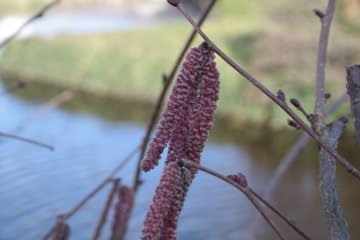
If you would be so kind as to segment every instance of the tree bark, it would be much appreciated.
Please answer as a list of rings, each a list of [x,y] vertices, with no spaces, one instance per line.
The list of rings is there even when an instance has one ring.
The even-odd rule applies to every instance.
[[[336,178],[336,160],[322,148],[320,151],[320,167],[319,171],[320,193],[322,203],[327,225],[329,237],[328,239],[333,240],[349,240],[350,237],[347,224],[345,219],[342,213],[341,206],[339,200],[337,191]],[[331,124],[331,126],[325,128],[325,130],[323,134],[323,138],[331,147],[336,148],[340,137],[344,130],[344,123],[339,120]]]
[[[360,65],[351,65],[346,67],[347,73],[347,92],[350,97],[350,102],[353,116],[356,133],[356,134],[359,146],[360,144]]]

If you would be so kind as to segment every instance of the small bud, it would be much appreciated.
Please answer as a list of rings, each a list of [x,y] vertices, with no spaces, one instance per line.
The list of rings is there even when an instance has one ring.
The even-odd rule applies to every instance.
[[[313,11],[315,15],[319,17],[321,20],[325,15],[321,10],[315,9],[313,10]]]
[[[169,4],[170,4],[176,7],[180,2],[180,0],[167,0]]]
[[[281,101],[285,102],[286,99],[285,94],[282,90],[279,90],[277,93],[277,98]]]
[[[300,108],[301,106],[300,102],[296,99],[292,98],[291,97],[290,101],[294,107],[295,105],[296,108]]]
[[[342,116],[342,118],[341,116],[338,120],[344,124],[344,125],[348,123],[348,121],[349,121],[347,117]]]
[[[324,96],[325,100],[327,100],[331,98],[331,93],[325,93]]]
[[[297,129],[300,129],[299,125],[293,120],[288,119],[290,120],[288,120],[288,125]]]
[[[240,185],[241,187],[246,188],[248,186],[247,179],[242,173],[238,173],[237,175],[229,175],[226,177],[234,181]]]

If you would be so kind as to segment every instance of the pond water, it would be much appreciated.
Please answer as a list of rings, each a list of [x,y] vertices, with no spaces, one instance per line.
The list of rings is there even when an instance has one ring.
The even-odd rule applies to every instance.
[[[4,138],[0,138],[0,220],[0,240],[23,239],[40,239],[53,224],[56,215],[68,211],[106,177],[119,162],[140,143],[146,128],[146,121],[149,117],[148,113],[135,114],[136,107],[126,103],[127,109],[120,103],[109,100],[100,100],[93,96],[85,96],[75,93],[75,97],[66,104],[64,108],[57,108],[31,119],[17,134],[50,144],[56,148],[53,152],[17,141]],[[239,191],[211,176],[199,173],[190,189],[180,218],[178,232],[179,239],[247,239],[252,216],[258,214],[247,200]],[[216,132],[226,132],[226,128],[216,126],[202,154],[202,164],[225,174],[245,173],[250,184],[256,191],[262,191],[279,161],[278,156],[286,154],[286,148],[292,141],[283,141],[277,134],[257,141],[240,140],[249,138],[242,130],[232,131],[230,138]],[[272,203],[288,215],[314,239],[326,239],[324,223],[318,197],[315,156],[310,149],[288,172],[275,193]],[[36,111],[48,96],[60,92],[59,88],[51,90],[41,87],[33,87],[31,83],[27,89],[19,90],[16,95],[4,92],[0,96],[0,132],[10,132]],[[360,230],[357,226],[360,216],[360,189],[358,181],[340,168],[338,172],[341,199],[353,239],[360,238]],[[72,230],[71,239],[91,239],[109,190],[109,185],[94,198],[69,221]],[[144,184],[140,187],[127,235],[127,239],[138,239],[146,210],[150,202],[161,173],[162,165],[149,173],[143,174]],[[124,185],[132,183],[137,155],[118,175]],[[263,221],[257,229],[257,239],[278,239]],[[300,239],[287,226],[276,221],[289,239]],[[111,211],[102,239],[108,239],[112,220]],[[344,149],[352,160],[358,155]],[[259,135],[266,133],[262,130],[254,130]],[[293,130],[285,134],[294,135]]]

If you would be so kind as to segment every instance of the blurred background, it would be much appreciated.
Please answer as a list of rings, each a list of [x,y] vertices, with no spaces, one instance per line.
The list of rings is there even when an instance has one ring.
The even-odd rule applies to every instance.
[[[56,215],[67,211],[89,192],[130,152],[141,142],[155,101],[161,90],[163,73],[168,73],[192,29],[185,19],[164,0],[68,0],[62,2],[26,28],[15,41],[0,50],[0,131],[17,134],[45,142],[55,147],[54,153],[5,138],[0,138],[0,214],[0,239],[40,239],[52,225]],[[296,97],[308,112],[313,110],[316,57],[320,26],[319,19],[311,12],[315,8],[326,10],[326,0],[304,0],[301,4],[286,0],[270,1],[262,0],[246,1],[224,0],[217,3],[203,28],[218,46],[275,93],[281,88],[288,98]],[[221,80],[221,90],[216,122],[203,155],[203,164],[225,174],[244,173],[255,190],[263,191],[275,168],[301,133],[286,125],[287,116],[269,100],[217,57]],[[191,188],[180,219],[178,233],[179,239],[248,239],[252,216],[258,214],[239,192],[211,177],[200,173]],[[273,203],[295,220],[313,239],[327,239],[317,188],[317,147],[311,143],[287,173],[274,194]],[[360,63],[360,2],[356,0],[339,0],[330,35],[326,90],[332,94],[329,104],[345,92],[345,65]],[[0,0],[0,42],[12,33],[48,1]],[[360,210],[356,205],[360,198],[356,180],[340,167],[338,171],[340,196],[353,239],[360,237],[360,230],[355,226],[360,217]],[[72,228],[72,239],[88,239],[92,236],[109,189],[105,189],[69,221]],[[144,183],[140,189],[126,239],[138,239],[143,219],[162,170],[157,169],[143,176]],[[359,155],[352,127],[350,123],[341,143],[339,152],[351,161]],[[186,5],[193,17],[198,19],[208,0],[187,0]],[[124,184],[132,184],[136,158],[119,173]],[[256,239],[277,239],[264,222],[255,232]],[[345,103],[329,118],[329,122],[342,115],[350,117],[349,103]],[[111,215],[102,239],[108,239],[112,219]],[[283,225],[284,232],[292,239],[298,239],[292,231]],[[17,89],[19,82],[26,82],[26,88]],[[192,46],[198,46],[202,42],[198,37]]]

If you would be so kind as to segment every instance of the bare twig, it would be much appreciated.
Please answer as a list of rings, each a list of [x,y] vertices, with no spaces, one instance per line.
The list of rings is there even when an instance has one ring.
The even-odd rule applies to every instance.
[[[278,210],[276,208],[269,204],[269,202],[263,197],[258,193],[251,188],[250,189],[251,193],[258,199],[275,213],[282,219],[292,228],[297,232],[305,239],[310,239],[296,224],[294,220],[288,218]]]
[[[336,163],[335,159],[331,156],[321,148],[319,156],[320,161],[319,164],[319,173],[320,195],[325,215],[328,230],[329,240],[336,240],[340,239],[345,240],[350,239],[349,231],[347,225],[346,221],[342,213],[341,207],[337,191],[336,176]],[[344,130],[345,124],[341,120],[337,120],[324,130],[323,136],[326,142],[334,148],[337,148],[338,141]]]
[[[344,166],[347,171],[360,180],[360,171],[356,168],[335,150],[333,149],[321,139],[321,137],[302,121],[299,116],[292,111],[287,105],[286,103],[278,99],[276,95],[275,95],[255,78],[243,69],[228,56],[212,42],[193,20],[181,3],[178,3],[176,6],[183,14],[193,26],[201,37],[208,42],[215,52],[227,63],[239,73],[243,76],[278,105],[312,138],[332,156],[339,161],[340,164]]]
[[[359,146],[360,144],[360,65],[351,65],[346,67],[347,75],[347,91],[350,97],[350,101],[354,122],[356,133]]]
[[[54,150],[54,147],[44,143],[42,143],[38,141],[26,138],[12,134],[8,133],[0,132],[0,137],[3,137],[15,139],[21,141],[32,144],[45,148],[46,148],[52,151]]]
[[[225,176],[217,172],[200,165],[194,162],[184,159],[178,160],[179,166],[187,166],[185,167],[195,168],[202,171],[214,176],[230,184],[240,190],[250,201],[263,217],[269,224],[282,240],[283,238],[279,231],[268,217],[265,212],[257,201],[254,196],[268,206],[271,210],[285,221],[297,232],[305,239],[311,239],[293,223],[295,221],[290,220],[283,214],[269,203],[263,198],[253,190],[249,187],[243,187],[236,182]]]
[[[7,45],[19,35],[26,27],[28,25],[34,21],[42,17],[53,7],[61,2],[61,0],[55,0],[49,3],[44,6],[37,12],[24,23],[11,35],[4,40],[0,43],[0,49],[6,46]]]
[[[161,110],[161,106],[162,106],[167,92],[184,57],[191,44],[196,36],[196,32],[194,29],[191,34],[182,49],[173,67],[168,75],[163,75],[163,87],[155,106],[142,143],[141,152],[139,157],[135,176],[133,186],[134,192],[136,192],[138,188],[141,181],[140,180],[141,171],[140,167],[140,163],[143,158],[145,154],[146,148],[149,142],[151,134],[155,126],[156,122]],[[198,25],[201,26],[204,22],[215,4],[217,0],[211,0],[198,21]]]
[[[64,90],[59,94],[50,99],[44,103],[42,104],[31,113],[18,124],[12,131],[13,133],[21,131],[24,127],[28,126],[30,122],[37,118],[39,116],[51,110],[72,99],[74,95],[74,93],[70,90]]]
[[[93,240],[95,240],[99,239],[103,227],[106,221],[109,211],[111,205],[115,194],[117,190],[119,185],[120,179],[119,180],[118,178],[113,180],[113,186],[110,192],[109,193],[107,200],[100,218],[93,237]]]
[[[76,205],[71,209],[68,213],[64,214],[64,221],[68,220],[69,219],[73,216],[91,199],[102,189],[111,181],[115,174],[119,171],[130,161],[140,148],[140,146],[138,146],[134,149],[133,149],[121,163],[113,169],[113,170],[96,188],[87,195]],[[49,239],[52,235],[54,232],[56,225],[55,225],[47,232],[43,238],[43,240]]]
[[[314,111],[316,119],[314,129],[320,133],[323,129],[325,124],[324,117],[324,106],[325,102],[324,93],[325,72],[327,56],[327,52],[329,36],[331,24],[336,4],[336,0],[329,0],[327,9],[325,15],[321,15],[320,19],[321,21],[321,29],[318,48],[317,66],[316,75],[316,97]],[[316,15],[319,16],[319,14]]]

